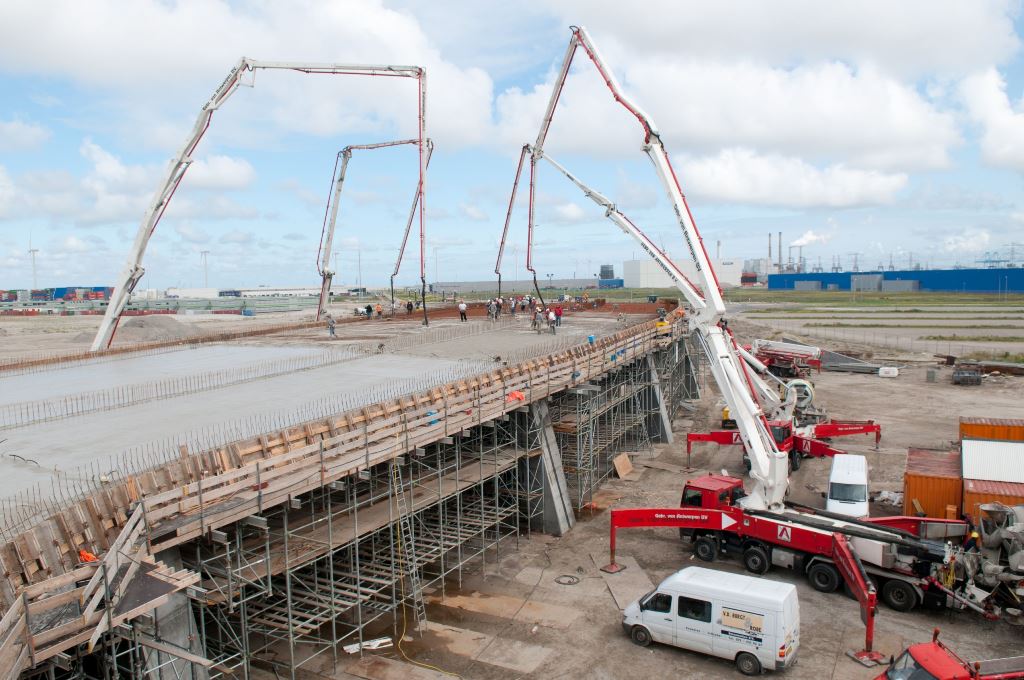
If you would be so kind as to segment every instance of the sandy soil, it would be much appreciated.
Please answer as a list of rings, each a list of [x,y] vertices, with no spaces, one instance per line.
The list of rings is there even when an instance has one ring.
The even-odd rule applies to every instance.
[[[894,350],[961,355],[978,352],[996,355],[1000,353],[1024,354],[1024,343],[1018,339],[1002,341],[998,337],[1024,338],[1024,314],[1020,309],[953,306],[920,307],[917,312],[901,311],[890,308],[833,308],[815,307],[806,311],[794,310],[790,314],[784,306],[774,307],[775,313],[759,313],[766,307],[758,306],[757,313],[747,314],[741,318],[790,334],[795,333],[833,343],[865,343]],[[992,338],[983,341],[962,339],[971,337]],[[839,327],[821,326],[834,323],[844,324]],[[949,338],[941,340],[928,339],[935,336]],[[981,328],[977,326],[1002,326],[998,328]]]
[[[516,596],[531,602],[563,606],[579,615],[566,631],[513,619],[515,612],[494,616],[443,606],[430,607],[430,621],[494,637],[489,648],[520,650],[521,658],[539,657],[544,660],[536,670],[519,678],[584,678],[687,677],[730,678],[739,676],[730,663],[658,644],[644,650],[631,644],[619,626],[620,614],[604,576],[597,570],[608,550],[608,513],[585,514],[571,533],[559,539],[538,535],[510,547],[479,571],[464,576],[460,590],[455,583],[447,594]],[[814,377],[819,398],[835,417],[874,418],[883,424],[883,439],[877,452],[870,437],[840,439],[835,445],[868,458],[872,491],[901,489],[907,446],[946,448],[956,436],[959,415],[1024,418],[1024,378],[1002,378],[971,389],[951,385],[947,369],[940,369],[938,383],[926,382],[926,367],[918,364],[894,379],[858,374],[826,373]],[[864,631],[856,602],[837,593],[823,594],[811,589],[801,577],[783,569],[773,569],[768,577],[797,585],[801,604],[801,650],[798,664],[780,678],[873,679],[881,669],[865,669],[845,656],[845,651],[861,648]],[[683,475],[652,468],[645,469],[639,481],[612,480],[605,489],[621,496],[615,507],[672,507],[686,478],[711,471],[742,475],[741,454],[735,447],[698,446],[689,462],[685,450],[685,432],[712,426],[718,410],[715,389],[708,388],[693,417],[675,421],[676,444],[656,446],[657,461],[694,468],[694,473]],[[944,640],[967,658],[995,658],[1020,653],[1021,631],[1005,623],[985,621],[970,613],[895,612],[882,606],[876,621],[875,649],[894,655],[909,644],[929,639],[933,628],[940,626]],[[644,529],[620,531],[618,553],[634,559],[653,584],[695,561],[687,544],[681,543],[673,530]],[[509,677],[508,671],[471,658],[464,649],[437,633],[428,633],[424,640],[405,648],[414,658],[469,678],[496,679]],[[809,459],[791,479],[791,499],[820,507],[829,469],[827,461]],[[743,574],[739,561],[724,559],[712,564],[717,569]],[[564,573],[580,578],[577,585],[560,585],[553,580]],[[897,509],[874,503],[873,514],[893,514]],[[743,323],[743,337],[757,337],[756,329]],[[870,346],[841,347],[870,353]]]

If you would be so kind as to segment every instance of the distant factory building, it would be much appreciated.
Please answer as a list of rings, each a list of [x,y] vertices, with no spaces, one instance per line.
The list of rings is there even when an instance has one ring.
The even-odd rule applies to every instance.
[[[655,260],[649,259],[633,260],[623,262],[623,281],[626,288],[675,288],[672,281]],[[744,261],[740,259],[723,259],[713,260],[711,263],[721,287],[740,287],[744,266]],[[696,279],[696,268],[694,262],[688,259],[674,260],[686,276],[691,279]]]
[[[1024,268],[973,268],[975,269],[907,270],[864,272],[815,272],[775,274],[768,275],[768,288],[775,290],[827,290],[881,292],[902,292],[921,291],[987,293],[992,294],[1024,292]]]

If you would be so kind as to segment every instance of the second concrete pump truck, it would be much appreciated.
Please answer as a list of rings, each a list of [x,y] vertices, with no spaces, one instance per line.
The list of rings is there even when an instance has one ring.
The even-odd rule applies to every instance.
[[[535,143],[523,146],[502,239],[503,247],[524,162],[529,157],[529,211],[526,267],[531,273],[536,165],[544,158],[605,211],[605,215],[624,232],[636,240],[667,274],[688,303],[688,325],[695,344],[701,348],[736,426],[736,433],[750,463],[751,488],[746,490],[742,479],[721,475],[707,475],[687,481],[679,507],[611,509],[611,560],[605,571],[615,572],[623,568],[615,562],[616,530],[634,527],[672,527],[693,544],[696,556],[709,562],[728,552],[739,553],[747,570],[760,574],[777,565],[805,574],[814,589],[831,593],[845,584],[861,603],[863,619],[867,628],[865,649],[851,655],[866,664],[882,660],[871,647],[877,595],[892,608],[905,611],[920,606],[971,608],[990,617],[996,613],[962,594],[961,587],[972,577],[958,549],[967,528],[964,522],[907,517],[891,517],[859,520],[786,503],[790,456],[778,447],[770,427],[771,421],[786,420],[793,414],[795,395],[781,400],[765,365],[737,344],[724,318],[725,304],[715,274],[655,123],[622,89],[584,28],[575,26]],[[606,197],[589,187],[544,152],[544,146],[566,78],[578,49],[583,51],[598,71],[613,96],[639,123],[644,133],[642,149],[652,163],[669,200],[695,266],[695,281],[688,280],[679,267]],[[501,249],[496,269],[500,277]]]

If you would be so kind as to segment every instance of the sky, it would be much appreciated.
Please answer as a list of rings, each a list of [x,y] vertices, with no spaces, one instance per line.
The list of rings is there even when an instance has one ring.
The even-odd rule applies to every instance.
[[[625,90],[656,121],[709,253],[727,258],[765,258],[769,234],[783,233],[784,259],[799,246],[810,266],[850,266],[968,265],[1011,256],[1024,261],[1024,56],[1020,2],[1007,0],[801,1],[724,0],[713,2],[650,0],[639,7],[617,0],[491,1],[483,0],[124,0],[14,0],[0,4],[0,289],[33,285],[30,249],[35,249],[37,286],[114,285],[150,202],[207,100],[242,56],[267,61],[418,65],[427,71],[427,133],[436,145],[426,183],[426,280],[491,280],[520,148],[535,138],[572,26],[585,25]],[[346,146],[409,138],[416,134],[416,84],[413,80],[259,70],[218,109],[146,250],[141,288],[318,285],[317,255],[338,152]],[[590,62],[580,55],[573,64],[545,149],[587,184],[605,195],[677,260],[688,252],[664,190],[642,148],[643,130],[612,98]],[[340,284],[387,285],[418,179],[415,146],[353,152],[339,204],[334,264]],[[543,163],[538,172],[534,264],[539,277],[592,276],[604,265],[644,256],[641,249],[565,178]],[[524,279],[527,216],[524,185],[513,211],[502,276]],[[398,285],[418,282],[421,262],[414,242],[401,264]]]

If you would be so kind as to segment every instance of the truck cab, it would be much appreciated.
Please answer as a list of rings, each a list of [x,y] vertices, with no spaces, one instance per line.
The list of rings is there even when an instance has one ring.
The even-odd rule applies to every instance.
[[[938,639],[939,631],[936,627],[931,641],[910,646],[901,655],[891,662],[885,672],[874,680],[963,680],[993,678],[1004,680],[1015,678],[1024,678],[1024,656],[982,661],[971,663],[963,659]]]
[[[684,488],[680,503],[680,507],[698,507],[708,509],[721,509],[733,506],[741,498],[745,495],[742,481],[736,478],[722,475],[706,475],[688,481]]]

